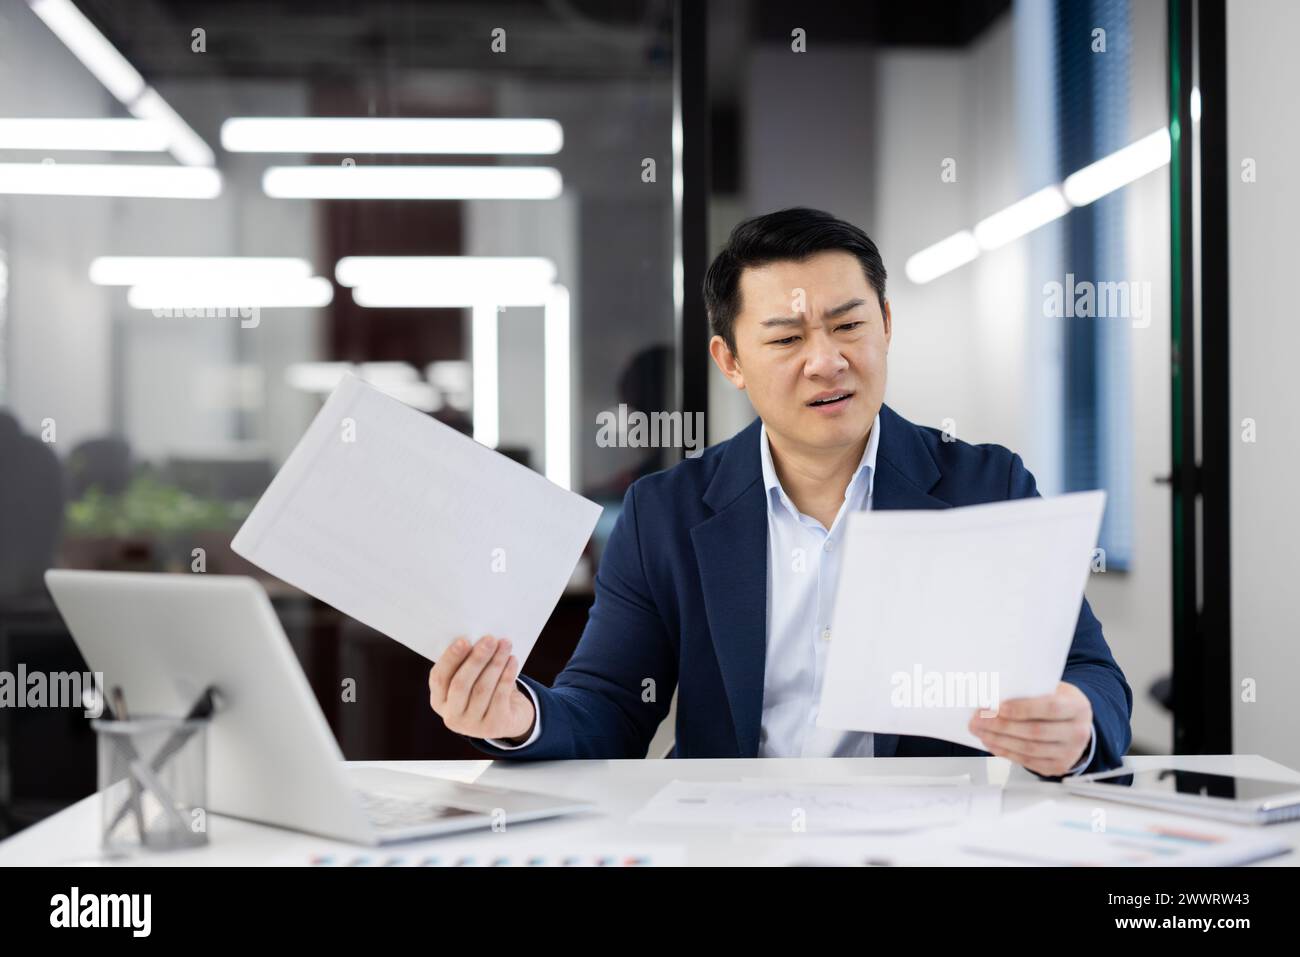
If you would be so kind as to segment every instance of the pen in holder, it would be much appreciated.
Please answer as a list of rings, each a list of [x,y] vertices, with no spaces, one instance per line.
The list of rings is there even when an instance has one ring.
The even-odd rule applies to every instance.
[[[98,783],[101,801],[102,848],[116,852],[143,848],[161,850],[200,846],[207,843],[207,730],[212,709],[210,692],[206,692],[186,717],[148,716],[120,720],[125,713],[124,703],[118,706],[119,720],[96,720],[91,723],[97,735]]]

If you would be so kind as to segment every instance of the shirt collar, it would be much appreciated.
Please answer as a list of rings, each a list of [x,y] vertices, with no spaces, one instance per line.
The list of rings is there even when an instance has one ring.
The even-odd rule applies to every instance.
[[[869,438],[861,460],[852,477],[846,492],[846,499],[854,484],[861,480],[867,482],[869,488],[875,471],[880,438],[881,420],[878,412],[870,429]],[[768,494],[769,507],[772,501],[771,494],[774,489],[782,501],[788,501],[775,470],[765,423],[760,429],[760,459],[764,484]]]

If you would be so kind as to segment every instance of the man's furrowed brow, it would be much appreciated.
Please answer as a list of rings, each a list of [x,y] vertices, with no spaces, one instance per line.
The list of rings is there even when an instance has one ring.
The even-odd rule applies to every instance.
[[[824,316],[827,318],[835,318],[844,314],[859,306],[864,304],[865,300],[861,298],[856,298],[848,301],[827,311]]]
[[[761,321],[760,325],[764,327],[787,326],[803,326],[803,319],[796,317],[772,317]]]

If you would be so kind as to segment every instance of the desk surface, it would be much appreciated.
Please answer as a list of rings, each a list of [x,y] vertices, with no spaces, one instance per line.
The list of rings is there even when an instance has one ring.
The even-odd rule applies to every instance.
[[[972,783],[1002,786],[1004,814],[1050,798],[1094,807],[1097,802],[1071,797],[1055,783],[1043,782],[1001,758],[954,758],[706,759],[684,760],[598,760],[551,762],[461,761],[389,762],[362,764],[433,776],[591,799],[600,805],[600,813],[517,825],[498,835],[456,835],[395,845],[371,852],[374,857],[448,850],[457,842],[509,841],[508,850],[520,855],[548,845],[593,846],[646,846],[680,850],[687,865],[755,864],[783,841],[798,841],[800,837],[741,836],[710,829],[630,825],[627,819],[663,785],[674,779],[722,781],[751,777],[813,781],[864,775],[969,775]],[[313,854],[357,855],[359,848],[322,838],[214,815],[210,825],[210,845],[200,849],[139,855],[122,862],[105,862],[98,855],[99,804],[94,795],[0,843],[0,866],[102,864],[225,866],[229,865],[306,863]],[[1133,756],[1128,762],[1136,768],[1169,762],[1186,769],[1250,775],[1300,782],[1300,774],[1255,754],[1177,757]],[[1267,832],[1292,846],[1293,853],[1263,863],[1275,866],[1300,865],[1300,825],[1300,821],[1268,826]]]

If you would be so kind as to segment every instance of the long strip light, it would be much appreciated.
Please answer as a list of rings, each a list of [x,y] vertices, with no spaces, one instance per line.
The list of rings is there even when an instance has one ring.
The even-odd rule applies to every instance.
[[[144,79],[131,64],[76,7],[70,0],[27,0],[32,10],[101,84],[138,119],[149,121],[161,126],[169,150],[177,161],[185,165],[213,167],[215,159],[211,149]],[[141,195],[137,194],[106,194],[111,195]]]
[[[923,284],[975,259],[979,254],[979,246],[973,234],[966,229],[948,237],[913,255],[905,264],[905,273],[914,284]]]
[[[359,306],[377,308],[447,308],[470,307],[486,301],[496,306],[539,306],[546,302],[556,277],[555,263],[543,257],[345,257],[336,264],[335,275],[340,284],[353,287],[353,297]]]
[[[168,141],[164,129],[157,124],[138,119],[116,118],[0,118],[0,149],[21,150],[132,152],[161,152],[166,150]]]
[[[79,10],[70,0],[29,0],[29,5],[33,11],[112,95],[124,104],[132,102],[144,92],[146,85],[140,74]]]
[[[1069,211],[1070,205],[1058,187],[1050,186],[1023,199],[979,222],[974,229],[974,236],[982,250],[994,250],[1064,215]]]
[[[162,282],[133,285],[128,292],[128,304],[135,309],[248,307],[267,308],[316,308],[328,305],[333,299],[333,285],[324,277],[309,277],[304,279],[288,280],[227,282],[204,284],[189,282]]]
[[[89,280],[96,285],[115,286],[192,283],[218,284],[222,282],[293,281],[311,277],[311,264],[305,259],[286,257],[211,257],[189,256],[103,256],[93,259],[89,268]]]
[[[417,370],[409,364],[400,362],[375,362],[356,365],[348,362],[300,362],[289,365],[285,371],[285,381],[291,388],[314,394],[322,395],[330,393],[348,372],[355,374],[381,391],[415,408],[428,412],[436,412],[443,404],[440,393],[434,386],[421,380]]]
[[[1089,165],[1067,177],[1063,185],[1064,196],[1075,207],[1087,205],[1169,163],[1171,147],[1167,130],[1161,129]]]
[[[562,181],[559,171],[548,167],[382,166],[272,166],[265,171],[262,182],[265,195],[276,198],[334,199],[537,199],[554,199],[562,193]]]
[[[446,118],[406,118],[372,117],[350,118],[235,117],[226,120],[221,127],[221,143],[228,152],[347,154],[556,154],[563,146],[562,126],[552,119]]]
[[[1168,131],[1162,128],[1068,176],[1062,184],[1045,188],[980,221],[972,231],[961,231],[917,252],[905,262],[905,272],[912,283],[923,284],[974,260],[981,252],[998,248],[1062,216],[1072,208],[1084,206],[1139,179],[1169,163],[1171,146]]]
[[[95,196],[210,199],[220,195],[223,179],[217,170],[207,167],[140,165],[35,163],[0,163],[0,193],[35,195]]]
[[[475,440],[493,449],[499,444],[499,370],[498,309],[494,303],[481,303],[473,307],[471,318],[471,353],[473,412],[473,436]]]

